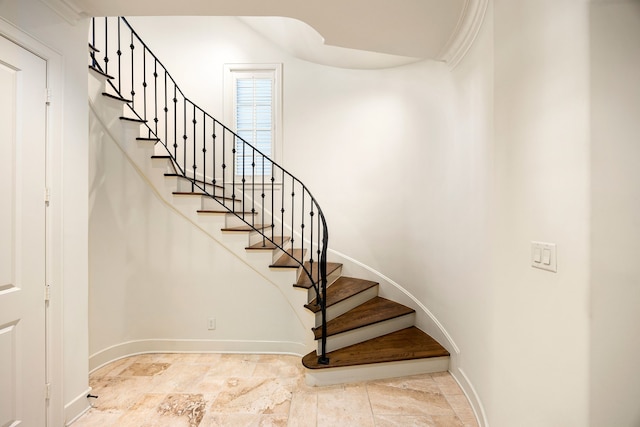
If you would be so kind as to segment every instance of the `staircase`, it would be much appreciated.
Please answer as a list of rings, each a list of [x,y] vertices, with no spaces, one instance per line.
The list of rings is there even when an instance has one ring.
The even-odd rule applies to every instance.
[[[94,18],[89,45],[90,73],[97,83],[98,102],[115,104],[116,118],[124,126],[136,126],[135,144],[140,144],[141,160],[152,166],[149,173],[158,175],[171,186],[171,201],[178,209],[195,211],[195,221],[203,227],[213,218],[222,235],[246,235],[245,251],[268,254],[264,269],[295,272],[295,282],[291,285],[305,296],[305,307],[315,319],[311,333],[318,347],[302,358],[302,363],[307,369],[307,381],[310,386],[448,370],[450,353],[432,338],[415,326],[416,311],[411,308],[380,296],[378,283],[343,275],[343,264],[327,261],[328,230],[320,207],[301,182],[250,146],[246,150],[254,150],[254,162],[270,162],[273,172],[267,178],[243,171],[241,178],[232,172],[230,177],[227,165],[233,165],[238,136],[194,105],[182,94],[160,62],[140,39],[124,18]],[[273,191],[276,181],[282,186],[282,201]],[[291,194],[291,199],[285,201],[284,193]],[[232,145],[225,146],[225,139],[233,141]],[[137,51],[142,51],[142,58],[135,57]]]

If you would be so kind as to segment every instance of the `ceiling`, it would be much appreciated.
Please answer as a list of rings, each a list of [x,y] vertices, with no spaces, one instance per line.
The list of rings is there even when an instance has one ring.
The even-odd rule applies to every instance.
[[[129,0],[42,0],[69,20],[76,20],[86,16],[244,16],[243,22],[293,54],[315,62],[357,68],[378,68],[426,59],[443,61],[454,65],[464,54],[474,39],[484,15],[487,0],[364,0],[325,0],[316,2],[296,0]],[[262,20],[255,17],[271,17]]]

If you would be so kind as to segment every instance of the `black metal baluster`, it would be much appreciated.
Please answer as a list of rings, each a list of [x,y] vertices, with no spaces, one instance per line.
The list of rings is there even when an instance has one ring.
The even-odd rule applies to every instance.
[[[108,74],[108,64],[109,60],[108,55],[108,24],[107,17],[104,18],[105,22],[105,55],[104,59],[105,67],[105,73]]]
[[[317,241],[317,259],[320,263],[321,261],[321,243],[320,245],[321,239],[321,219],[319,215],[318,214],[317,223],[317,236],[318,234]],[[317,204],[313,204],[318,208]],[[319,278],[320,280],[320,275]]]
[[[285,207],[284,198],[284,190],[285,176],[285,172],[283,168],[282,170],[282,184],[281,205],[281,236],[284,236],[284,216],[285,210],[284,205]]]
[[[96,39],[95,32],[95,17],[93,17],[91,21],[92,33],[92,40],[91,44],[94,49],[96,46],[96,42],[95,37]],[[91,49],[92,65],[94,68],[98,68],[96,66],[96,61],[95,54],[96,54],[95,50]]]
[[[313,223],[314,215],[313,206],[311,203],[311,209],[309,222],[310,224],[310,245],[309,249],[310,253],[310,263],[312,275],[313,277],[313,268],[314,264],[313,251],[313,244],[314,230]],[[316,281],[312,279],[312,280],[315,284]],[[316,286],[316,290],[318,291],[319,290]]]
[[[146,48],[147,47],[143,46],[143,84],[142,82],[143,90],[143,118],[146,122],[147,118],[147,98],[146,65]],[[151,130],[152,129],[148,128],[148,137],[152,136],[151,135]]]
[[[251,190],[252,206],[251,213],[252,211],[251,225],[255,227],[255,172],[255,165],[256,167],[255,158],[255,148],[252,148],[252,175]],[[264,240],[263,238],[263,243],[265,243]]]
[[[275,209],[275,169],[272,162],[271,169],[271,218],[272,216],[271,223],[271,240],[274,240],[275,230],[275,218],[276,214]]]
[[[130,46],[131,52],[131,101],[131,107],[134,108],[135,104],[134,100],[135,96],[134,83],[134,63],[135,65],[134,56],[134,49],[133,36],[133,32],[131,32],[131,42]]]
[[[212,142],[212,183],[214,187],[213,191],[215,192],[216,190],[216,181],[217,183],[216,174],[216,153],[217,149],[216,138],[216,121],[217,120],[213,119]]]
[[[202,153],[203,153],[202,157],[203,159],[202,180],[204,192],[207,193],[206,168],[206,151],[207,153],[206,144],[206,116],[204,111],[202,111],[203,134],[203,144]],[[212,195],[215,195],[215,188],[213,188]]]
[[[234,135],[234,139],[232,152],[233,156],[232,157],[232,161],[234,162],[234,166],[232,168],[232,209],[235,213],[235,200],[236,196],[235,193],[236,189],[235,182],[237,163],[236,153],[237,149],[237,135]],[[242,218],[244,221],[244,208],[242,214]]]
[[[167,73],[165,69],[164,78],[164,117],[164,136],[165,134],[164,140],[164,144],[167,149],[168,149],[168,108],[167,100],[168,102]]]
[[[181,93],[183,100],[183,129],[182,127],[183,135],[183,171],[186,176],[187,172],[187,130],[186,126],[187,120],[186,116],[187,114],[187,107],[186,105],[187,101],[185,96]]]
[[[304,253],[305,241],[304,237],[305,225],[305,207],[304,209],[305,201],[305,196],[304,185],[303,187],[302,195],[301,212],[301,227],[300,225],[301,231],[301,246],[302,258],[304,258]],[[292,229],[293,231],[293,227],[292,225]]]
[[[295,241],[294,225],[295,207],[295,179],[292,175],[292,179],[291,200],[291,216],[292,220],[290,225],[291,233],[291,247],[293,250],[293,245]],[[303,198],[304,200],[304,196],[303,194]]]
[[[265,221],[265,157],[263,154],[261,158],[262,162],[262,180],[261,203],[261,215],[262,217],[260,222],[262,227],[261,232],[264,236],[266,236],[264,231]]]
[[[177,96],[177,86],[174,81],[174,96],[173,100],[174,106],[174,145],[173,143],[174,149],[174,160],[177,164],[177,146],[178,148],[177,139],[177,101],[178,103]]]
[[[154,134],[156,138],[158,135],[158,121],[159,123],[158,114],[158,86],[157,79],[158,81],[157,64],[157,59],[154,62],[154,73],[153,71],[154,82]],[[166,102],[166,96],[165,99]],[[146,106],[146,101],[145,104]]]
[[[226,206],[226,200],[225,202],[226,192],[226,138],[226,128],[223,127],[223,132],[222,155],[222,175],[223,197],[223,205]]]
[[[193,142],[192,140],[193,148],[193,170],[194,180],[192,183],[192,192],[194,192],[194,188],[195,182],[197,179],[196,168],[197,170],[197,164],[196,157],[197,159],[196,150],[196,143],[197,139],[196,130],[197,121],[196,116],[196,107],[194,103],[193,105],[193,120],[192,118],[193,126]]]
[[[117,51],[118,59],[118,94],[120,95],[122,94],[121,81],[121,74],[122,76],[121,69],[121,57],[122,53],[121,48],[121,34],[120,21],[118,18],[117,25],[118,32],[117,43],[118,47]]]
[[[244,212],[246,212],[245,202],[246,200],[245,185],[246,178],[245,177],[245,168],[246,162],[245,151],[246,145],[243,140],[240,140],[242,144],[242,177],[241,181],[242,185],[242,207],[243,215],[244,217]]]

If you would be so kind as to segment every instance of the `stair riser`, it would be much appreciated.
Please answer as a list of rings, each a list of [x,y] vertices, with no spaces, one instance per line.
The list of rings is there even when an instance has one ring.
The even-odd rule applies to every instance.
[[[225,219],[226,219],[225,226],[229,228],[242,226],[247,224],[242,220],[242,213],[239,213],[240,217],[230,213],[227,213]],[[252,218],[255,218],[255,215],[251,215],[250,213],[244,213],[244,220],[251,224]],[[257,219],[253,219],[254,223],[258,223]],[[224,209],[220,205],[217,209]]]
[[[377,285],[350,297],[327,308],[327,322],[370,300],[378,295],[378,287]],[[322,317],[320,313],[316,313],[315,318],[315,326],[319,327],[322,321]]]
[[[173,168],[172,163],[169,159],[163,158],[153,158],[151,159],[152,167],[159,170],[160,172],[165,173],[174,173],[175,171]]]
[[[333,272],[327,276],[327,287],[328,287],[338,279],[342,274],[342,267],[340,267]],[[311,287],[308,291],[307,302],[309,302],[313,301],[316,297],[316,293],[313,287]],[[298,275],[299,278],[300,272],[302,270],[300,267]]]
[[[232,209],[235,207],[235,211],[242,212],[242,204],[236,201],[235,202],[230,199],[231,195],[228,193],[224,195],[229,199],[218,199],[216,200],[209,197],[202,197],[201,209],[206,210],[215,210],[224,209],[222,205],[226,206],[227,208]]]
[[[445,372],[449,370],[450,356],[423,359],[411,360],[397,362],[378,363],[367,365],[343,367],[341,368],[306,370],[305,381],[308,386],[327,386],[337,384],[349,383],[374,380],[409,376],[428,373]]]
[[[415,313],[411,313],[406,315],[380,322],[342,333],[327,337],[327,347],[326,351],[329,352],[355,344],[406,328],[414,325],[415,317]],[[317,340],[318,354],[321,354],[321,340]]]

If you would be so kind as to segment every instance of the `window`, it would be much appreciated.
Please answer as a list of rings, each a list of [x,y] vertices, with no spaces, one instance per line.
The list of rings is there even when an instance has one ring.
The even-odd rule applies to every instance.
[[[280,153],[280,82],[281,68],[280,64],[268,65],[258,65],[245,64],[241,65],[227,65],[225,70],[226,102],[229,122],[240,137],[276,163]],[[247,149],[239,139],[236,143],[235,171],[236,175],[251,175],[252,171],[257,175],[272,175],[271,162],[262,162],[259,155],[254,158],[253,150]],[[255,168],[251,167],[255,160]]]

